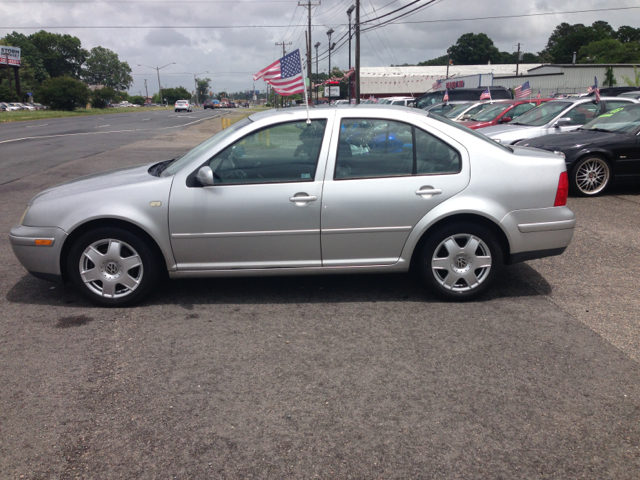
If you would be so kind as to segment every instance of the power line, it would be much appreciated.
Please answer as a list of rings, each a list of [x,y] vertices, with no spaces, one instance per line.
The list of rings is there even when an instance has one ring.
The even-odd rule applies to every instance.
[[[53,26],[42,25],[38,26],[0,26],[0,29],[16,29],[20,30],[37,29],[142,29],[174,29],[178,30],[185,29],[226,29],[249,28],[288,28],[288,25],[256,25],[214,26],[146,26],[142,25],[122,26]],[[509,15],[480,17],[457,19],[446,19],[415,21],[393,22],[393,25],[434,23],[443,22],[455,22],[517,18],[540,16],[561,15],[609,11],[618,11],[636,9],[640,9],[640,6],[632,7],[608,8],[558,12],[548,12],[529,14]],[[383,24],[370,27],[366,30],[378,28],[388,23]],[[313,24],[312,27],[325,27],[321,24]],[[347,24],[338,24],[338,26],[347,26]],[[306,27],[306,24],[296,25]],[[427,7],[426,5],[419,8]]]

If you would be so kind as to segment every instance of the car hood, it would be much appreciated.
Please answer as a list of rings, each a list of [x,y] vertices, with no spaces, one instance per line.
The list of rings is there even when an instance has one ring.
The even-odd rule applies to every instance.
[[[537,148],[560,150],[568,148],[576,148],[596,144],[614,142],[621,137],[619,133],[588,131],[575,131],[564,133],[548,135],[521,141],[519,145]]]
[[[462,125],[469,128],[473,129],[477,129],[485,127],[491,126],[494,124],[490,121],[461,121],[463,122],[458,122]]]
[[[50,200],[100,190],[112,189],[117,187],[147,182],[158,177],[153,177],[148,171],[152,164],[146,164],[146,165],[130,167],[81,177],[55,186],[41,192],[32,199],[30,203],[37,201]]]
[[[489,127],[484,128],[482,131],[483,134],[493,137],[494,136],[498,136],[506,134],[508,135],[512,133],[533,128],[533,127],[525,125],[519,125],[511,124],[507,123],[507,124],[496,125]]]

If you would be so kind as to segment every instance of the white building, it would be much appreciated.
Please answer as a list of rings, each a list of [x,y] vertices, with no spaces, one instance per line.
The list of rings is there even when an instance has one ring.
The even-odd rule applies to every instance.
[[[365,67],[361,68],[360,83],[361,97],[416,96],[428,92],[448,88],[473,88],[491,86],[499,86],[514,88],[528,81],[535,96],[540,90],[542,98],[555,93],[585,93],[588,87],[592,86],[596,76],[601,87],[605,79],[605,73],[608,67],[612,67],[618,86],[628,85],[622,75],[633,79],[635,75],[633,64],[519,64],[517,77],[515,64],[497,65],[487,65],[454,65],[449,67],[449,77],[446,82],[436,85],[437,80],[445,80],[447,73],[447,66],[403,67]]]

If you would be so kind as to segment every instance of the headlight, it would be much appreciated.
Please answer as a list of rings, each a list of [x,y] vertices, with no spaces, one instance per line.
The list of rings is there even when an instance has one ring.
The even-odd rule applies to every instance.
[[[19,225],[22,225],[25,217],[26,217],[27,212],[29,211],[30,205],[27,205],[27,207],[24,212],[21,218],[20,219]]]

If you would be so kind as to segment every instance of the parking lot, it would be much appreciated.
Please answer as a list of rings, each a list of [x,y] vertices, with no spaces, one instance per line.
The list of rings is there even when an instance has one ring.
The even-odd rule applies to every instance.
[[[568,199],[579,221],[573,241],[564,255],[508,266],[498,286],[482,301],[460,304],[443,303],[424,291],[418,279],[411,275],[296,277],[171,281],[142,306],[129,309],[98,309],[71,289],[30,277],[14,257],[7,238],[10,227],[19,220],[27,201],[41,189],[81,175],[175,157],[220,130],[220,119],[211,119],[183,128],[157,132],[138,141],[119,142],[67,161],[52,161],[43,169],[32,168],[0,186],[0,224],[5,234],[0,241],[0,359],[0,477],[17,479],[380,478],[553,478],[638,479],[640,456],[640,187],[614,188],[602,197]],[[53,157],[50,143],[21,143],[32,154]],[[83,140],[89,150],[93,136]]]

